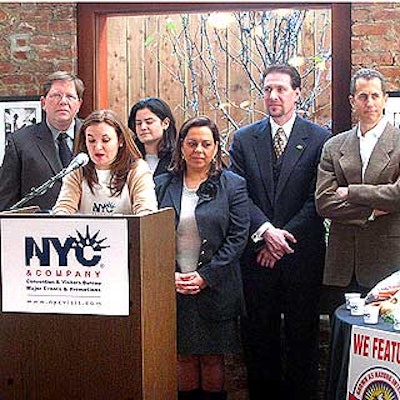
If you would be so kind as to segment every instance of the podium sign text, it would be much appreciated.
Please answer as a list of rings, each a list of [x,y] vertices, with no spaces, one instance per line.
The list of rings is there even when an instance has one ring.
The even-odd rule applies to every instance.
[[[10,219],[1,219],[2,312],[11,312],[108,315],[129,315],[128,225],[126,219],[107,220],[107,224],[101,219],[40,219],[34,220],[27,218]]]

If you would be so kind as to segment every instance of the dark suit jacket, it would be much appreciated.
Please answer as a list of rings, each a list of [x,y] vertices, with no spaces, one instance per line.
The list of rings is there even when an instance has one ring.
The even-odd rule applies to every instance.
[[[167,153],[160,159],[156,168],[153,175],[155,177],[164,173],[167,172],[168,168],[170,165],[172,157],[172,155],[171,153]]]
[[[319,213],[331,221],[327,256],[324,277],[324,284],[338,286],[348,286],[354,273],[359,284],[366,287],[372,287],[379,281],[399,269],[400,261],[400,130],[388,123],[372,152],[363,180],[359,144],[356,128],[333,137],[325,144],[319,168],[316,192],[316,202]],[[336,195],[337,186],[346,186],[349,190],[348,201]],[[389,214],[378,217],[373,221],[368,221],[373,209],[387,210]]]
[[[324,229],[322,219],[316,214],[314,196],[317,168],[322,147],[329,134],[325,129],[297,116],[283,156],[280,175],[275,188],[273,168],[274,160],[269,119],[267,118],[242,128],[235,133],[230,152],[231,164],[230,169],[242,176],[246,179],[249,196],[251,201],[250,212],[251,225],[249,233],[253,234],[265,221],[270,221],[274,226],[285,229],[290,232],[296,237],[295,254],[284,256],[286,260],[291,259],[297,263],[301,261],[305,263],[313,247],[318,254],[324,251]],[[252,245],[249,241],[248,251],[250,252]],[[307,260],[310,262],[319,260]]]
[[[208,287],[201,291],[196,297],[200,313],[205,317],[211,319],[229,319],[238,314],[242,306],[242,292],[239,259],[248,239],[249,215],[249,208],[245,182],[242,178],[229,171],[223,171],[219,177],[211,178],[202,184],[199,189],[199,201],[195,211],[196,220],[201,240],[201,246],[198,264],[198,273],[206,280]],[[183,177],[166,173],[155,178],[157,196],[160,208],[169,207],[174,208],[176,217],[176,226],[178,225],[181,206],[181,198],[183,183]]]
[[[10,135],[6,145],[4,161],[0,169],[0,211],[5,210],[20,200],[29,192],[32,187],[36,187],[40,185],[60,171],[62,167],[57,154],[57,150],[50,130],[44,121],[42,123],[26,127]],[[41,209],[46,210],[51,209],[57,198],[61,185],[61,181],[57,181],[46,193],[31,200],[24,205],[38,205]],[[75,137],[77,137],[81,123],[76,119],[75,130]]]
[[[167,172],[171,162],[172,158],[172,152],[167,152],[169,153],[164,154],[164,156],[160,158],[156,168],[153,174],[153,178],[164,173]],[[145,158],[146,153],[144,144],[140,142],[138,138],[134,137],[135,144],[136,144],[143,158]]]

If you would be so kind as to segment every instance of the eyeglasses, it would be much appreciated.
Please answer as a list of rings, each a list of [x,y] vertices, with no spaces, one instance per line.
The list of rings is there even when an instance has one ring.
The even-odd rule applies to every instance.
[[[51,101],[59,103],[65,96],[66,101],[69,103],[73,102],[78,100],[78,97],[72,94],[68,94],[56,92],[54,92],[47,95],[47,96]]]
[[[185,145],[192,150],[193,150],[197,149],[199,145],[204,149],[206,150],[214,146],[214,143],[210,141],[206,141],[198,142],[194,140],[190,139],[185,139],[183,142],[184,146]]]

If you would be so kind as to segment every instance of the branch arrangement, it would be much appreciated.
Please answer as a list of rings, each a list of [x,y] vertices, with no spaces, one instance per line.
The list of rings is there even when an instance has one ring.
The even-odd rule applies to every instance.
[[[262,74],[266,67],[275,63],[288,63],[297,67],[302,75],[303,87],[303,95],[298,105],[298,111],[307,118],[315,120],[323,109],[329,107],[330,96],[326,94],[330,87],[330,71],[331,51],[329,39],[330,23],[329,11],[318,13],[318,27],[310,27],[315,21],[309,10],[285,10],[285,12],[273,11],[254,11],[212,14],[182,14],[174,20],[169,17],[165,21],[165,26],[156,34],[148,35],[145,42],[146,50],[152,52],[161,67],[168,71],[176,83],[182,87],[183,100],[180,107],[185,118],[195,115],[213,113],[216,117],[223,139],[223,148],[226,152],[233,131],[265,115],[262,99],[263,95]],[[157,46],[159,41],[168,46],[176,62],[175,67],[163,60]],[[316,100],[324,93],[327,102]],[[233,76],[241,76],[240,81],[235,82]],[[311,54],[305,54],[306,50],[312,48]],[[237,93],[241,93],[242,98],[238,99]],[[325,121],[325,125],[330,126],[330,121]]]

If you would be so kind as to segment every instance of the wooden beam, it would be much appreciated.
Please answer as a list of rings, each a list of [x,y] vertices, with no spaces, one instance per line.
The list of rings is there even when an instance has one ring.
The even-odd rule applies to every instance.
[[[349,89],[351,77],[351,3],[334,3],[332,6],[332,94],[332,130],[334,134],[347,130],[351,128],[351,108],[348,99]]]

